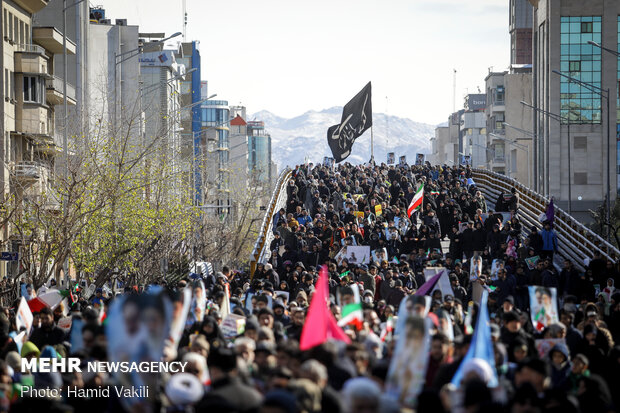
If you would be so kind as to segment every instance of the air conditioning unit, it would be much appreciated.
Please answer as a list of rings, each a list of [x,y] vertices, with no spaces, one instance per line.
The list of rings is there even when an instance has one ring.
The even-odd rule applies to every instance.
[[[100,24],[111,25],[112,23],[111,19],[102,19],[97,22]]]
[[[116,19],[116,25],[121,26],[127,26],[127,19]]]

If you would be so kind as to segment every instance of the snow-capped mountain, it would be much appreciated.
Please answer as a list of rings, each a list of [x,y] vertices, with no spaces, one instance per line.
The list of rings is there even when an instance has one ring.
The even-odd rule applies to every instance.
[[[303,163],[306,158],[311,162],[322,162],[324,156],[332,156],[331,151],[327,143],[327,131],[329,127],[340,122],[342,114],[342,107],[333,107],[320,111],[309,111],[299,116],[289,119],[280,117],[268,111],[261,111],[249,116],[247,120],[261,120],[265,122],[265,129],[272,137],[272,160],[277,163],[279,169]],[[382,113],[373,113],[374,154],[376,162],[386,162],[387,152],[394,152],[397,163],[399,156],[406,155],[408,163],[414,163],[416,153],[430,154],[431,149],[430,139],[434,136],[435,125],[415,122],[409,119],[392,116],[387,116],[389,130],[386,126],[386,115]],[[367,131],[355,141],[351,155],[345,161],[355,163],[367,162],[370,158],[371,131]]]

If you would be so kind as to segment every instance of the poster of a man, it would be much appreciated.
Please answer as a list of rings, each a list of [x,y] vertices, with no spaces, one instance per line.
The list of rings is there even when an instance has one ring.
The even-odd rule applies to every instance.
[[[540,331],[551,324],[559,322],[557,304],[557,296],[556,289],[538,286],[529,286],[528,288],[530,299],[531,317],[532,323],[537,330]]]
[[[389,165],[393,165],[395,162],[395,153],[393,152],[389,152],[387,155],[387,164]]]
[[[394,354],[390,364],[386,381],[386,390],[389,395],[397,400],[403,406],[414,407],[419,393],[425,381],[426,370],[428,358],[428,353],[430,349],[430,336],[426,320],[418,315],[408,316],[405,322],[403,332],[399,335]]]

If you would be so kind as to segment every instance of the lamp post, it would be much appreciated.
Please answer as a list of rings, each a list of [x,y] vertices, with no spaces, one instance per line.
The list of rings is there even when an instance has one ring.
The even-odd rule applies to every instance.
[[[537,175],[538,168],[536,160],[536,148],[537,136],[536,134],[521,128],[512,125],[504,121],[504,126],[515,130],[528,136],[532,139],[532,147],[534,151],[530,160],[529,157],[529,146],[528,149],[528,160],[529,164],[530,172],[536,179],[529,178],[531,186],[533,183],[534,188],[533,189],[537,192],[537,181],[538,173]]]
[[[117,69],[118,65],[125,61],[135,57],[143,53],[143,46],[138,46],[137,48],[124,52],[118,54],[115,50],[114,57],[114,119],[115,127],[117,120],[118,92],[118,88]],[[181,32],[177,32],[172,35],[160,40],[154,42],[148,44],[150,45],[157,45],[162,44],[171,39],[181,35]],[[121,100],[122,98],[122,88],[121,90]],[[122,100],[121,105],[122,107]]]
[[[521,104],[545,115],[550,118],[559,122],[561,127],[562,122],[566,122],[567,126],[568,154],[568,210],[569,216],[572,212],[572,205],[571,170],[571,151],[570,128],[570,123],[569,118],[541,109],[521,100]],[[549,193],[549,175],[547,172],[547,190]],[[560,131],[561,134],[561,128]]]
[[[67,7],[66,0],[63,0],[63,30],[62,28],[63,34],[63,151],[64,159],[63,178],[65,181],[65,185],[68,178],[68,164],[69,160],[68,149],[68,140],[67,121],[68,117],[67,96],[67,79],[68,75],[67,64],[67,41],[66,14],[67,10],[82,3],[87,0],[78,0]],[[63,276],[68,284],[68,258],[65,258],[63,265]],[[66,220],[67,208],[67,201],[66,196],[63,199],[63,214]],[[76,32],[78,30],[76,26]]]
[[[472,142],[471,145],[474,146],[484,149],[487,153],[490,153],[494,154],[495,152],[494,150],[490,149],[483,145],[477,144]],[[486,159],[487,169],[488,170],[490,171],[490,160],[488,159]],[[487,158],[486,156],[485,154],[485,158]]]
[[[494,137],[495,138],[506,142],[511,145],[526,152],[526,154],[528,165],[528,187],[532,188],[531,187],[531,172],[530,163],[529,148],[527,145],[523,145],[516,142],[508,139],[499,135],[493,133],[489,133],[489,135]]]

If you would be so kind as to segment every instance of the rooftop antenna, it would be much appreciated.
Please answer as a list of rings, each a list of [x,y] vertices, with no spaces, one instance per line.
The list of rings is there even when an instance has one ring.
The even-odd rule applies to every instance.
[[[385,97],[386,101],[386,110],[385,114],[386,124],[386,148],[388,152],[389,150],[389,124],[388,105],[388,96]]]
[[[456,112],[456,78],[457,70],[455,69],[453,69],[453,109],[453,113]]]
[[[182,0],[183,23],[183,40],[185,43],[186,39],[187,27],[188,18],[188,14],[186,8],[186,0]]]

